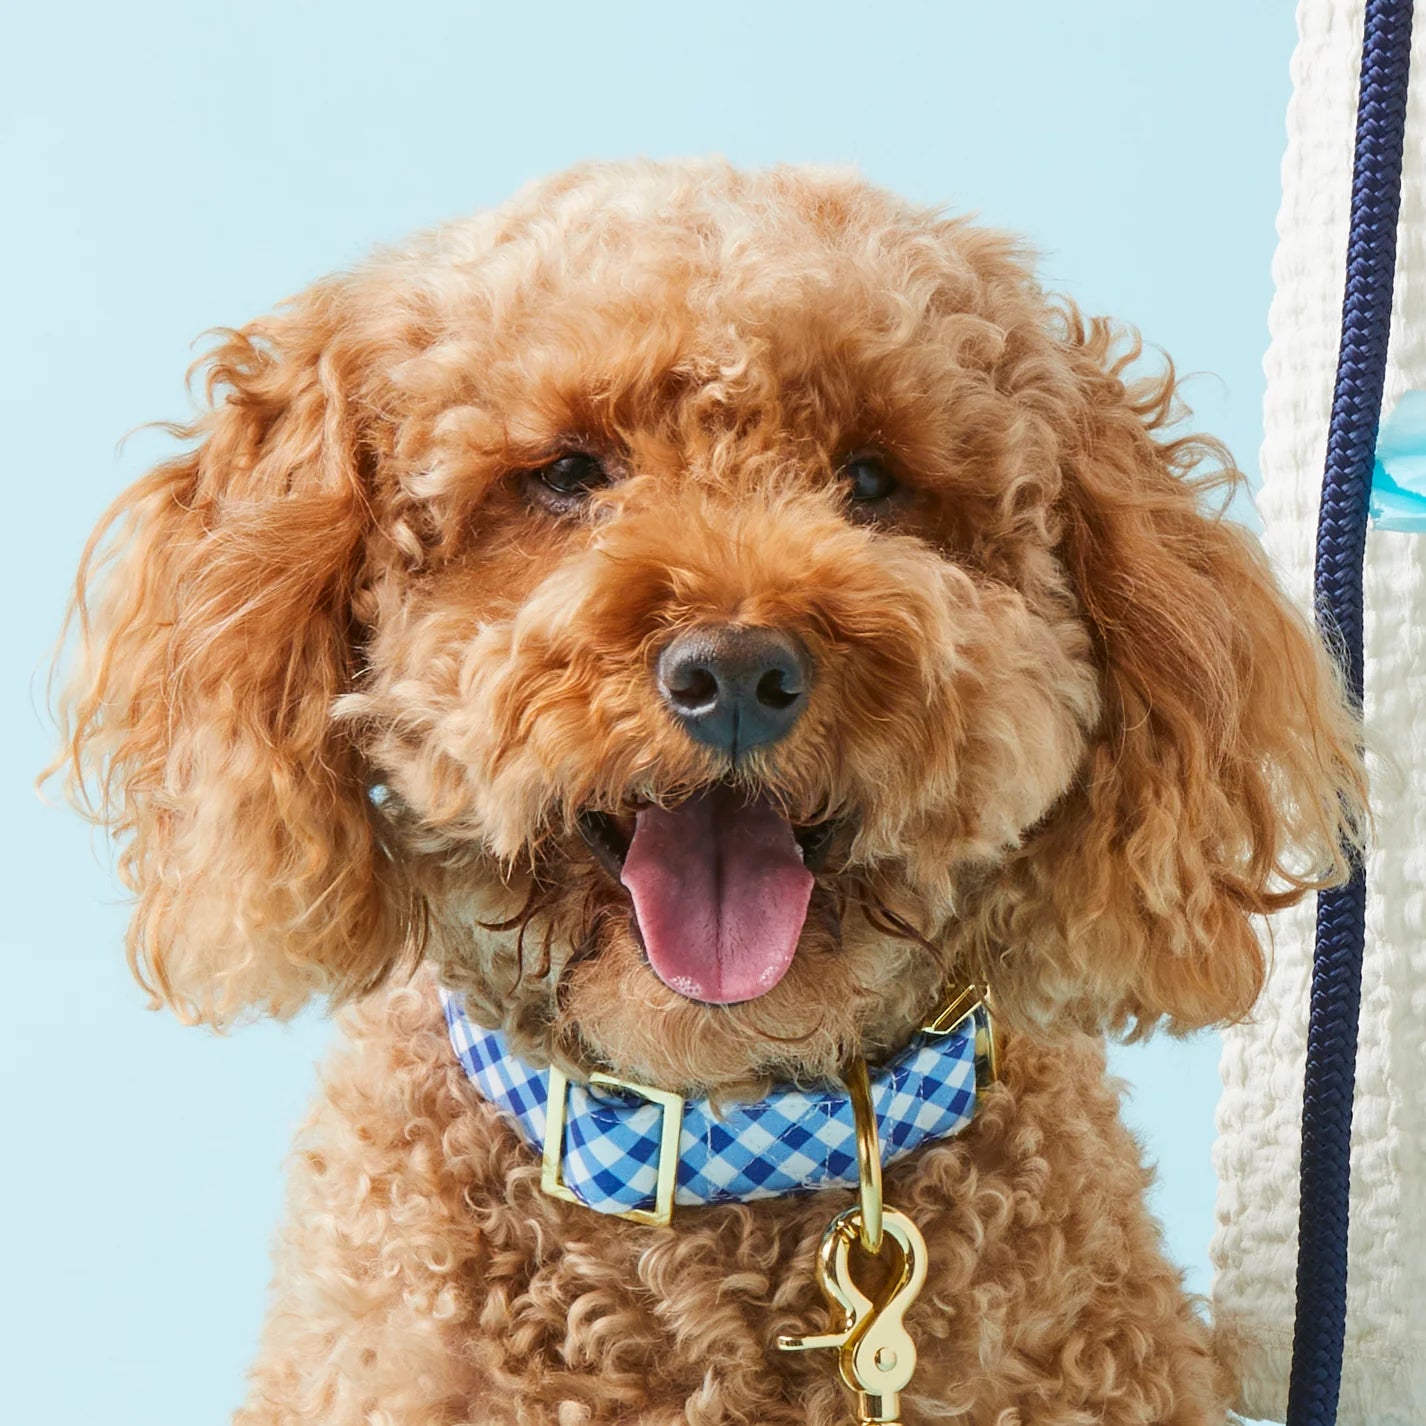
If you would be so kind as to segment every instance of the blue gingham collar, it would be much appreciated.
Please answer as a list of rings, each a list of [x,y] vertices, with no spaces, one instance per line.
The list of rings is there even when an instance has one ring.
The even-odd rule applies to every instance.
[[[749,1201],[858,1184],[855,1125],[850,1097],[839,1087],[810,1090],[786,1086],[755,1102],[714,1109],[708,1098],[684,1100],[674,1201],[683,1206]],[[570,1081],[559,1167],[562,1184],[578,1202],[603,1213],[623,1214],[653,1207],[665,1110],[657,1102]],[[948,1033],[918,1035],[895,1057],[870,1073],[884,1162],[894,1162],[926,1142],[956,1135],[972,1121],[976,1105],[977,1017],[969,1015]],[[501,1032],[478,1027],[469,1020],[460,994],[440,989],[452,1046],[475,1089],[510,1119],[537,1154],[546,1141],[551,1072],[527,1064],[511,1052]]]

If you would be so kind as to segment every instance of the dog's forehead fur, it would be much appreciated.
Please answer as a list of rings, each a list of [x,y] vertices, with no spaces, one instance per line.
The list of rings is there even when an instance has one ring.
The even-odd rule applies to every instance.
[[[537,187],[496,214],[453,225],[373,266],[352,300],[369,308],[355,319],[385,322],[404,305],[409,326],[387,360],[389,404],[403,415],[402,450],[423,497],[434,500],[515,464],[537,460],[570,434],[629,446],[641,472],[676,470],[726,480],[750,472],[752,456],[771,453],[823,460],[862,445],[886,446],[931,486],[959,481],[962,501],[1004,497],[1007,485],[1053,482],[1050,433],[1036,430],[1036,397],[1048,416],[1073,395],[1053,354],[1046,304],[1028,277],[1019,246],[1000,235],[905,204],[844,173],[795,170],[747,176],[721,166],[683,168],[602,166]]]

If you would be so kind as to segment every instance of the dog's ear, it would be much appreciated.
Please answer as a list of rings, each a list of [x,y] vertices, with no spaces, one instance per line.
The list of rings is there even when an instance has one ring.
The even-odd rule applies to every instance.
[[[1071,309],[1060,346],[1073,377],[1060,405],[1062,486],[1058,507],[1061,556],[1095,648],[1102,684],[1102,718],[1075,786],[1014,859],[986,909],[999,944],[985,969],[1003,997],[1038,1021],[1066,1018],[1132,1032],[1163,1021],[1180,1031],[1245,1016],[1263,984],[1264,958],[1252,920],[1346,876],[1344,845],[1358,841],[1366,796],[1357,722],[1343,697],[1335,668],[1310,624],[1284,599],[1253,536],[1220,511],[1239,478],[1220,447],[1200,439],[1165,439],[1156,434],[1173,420],[1173,373],[1127,387],[1122,375],[1138,347],[1120,353],[1108,323],[1085,323]],[[1204,459],[1218,468],[1207,476],[1193,472]]]
[[[160,466],[118,498],[90,540],[75,589],[78,667],[60,707],[68,763],[84,802],[121,842],[120,873],[137,898],[128,944],[131,966],[151,994],[189,1019],[223,1023],[244,1008],[289,1014],[316,991],[340,997],[374,986],[389,969],[409,923],[397,874],[382,850],[357,753],[332,722],[332,702],[349,686],[361,632],[354,608],[371,518],[371,450],[355,400],[364,345],[346,326],[340,286],[312,289],[278,315],[225,334],[206,358],[207,412],[179,433],[196,444],[189,453]]]

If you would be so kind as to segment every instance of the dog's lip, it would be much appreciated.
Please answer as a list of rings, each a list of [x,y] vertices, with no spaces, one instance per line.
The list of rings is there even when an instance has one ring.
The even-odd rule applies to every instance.
[[[632,839],[635,819],[631,813],[610,813],[587,808],[578,815],[576,825],[578,832],[600,866],[616,883],[620,882],[627,853]]]
[[[648,803],[641,801],[620,812],[609,812],[591,808],[582,810],[575,821],[578,832],[600,866],[615,882],[620,884],[626,858],[634,833],[638,808]],[[843,818],[830,817],[813,822],[793,825],[793,834],[801,853],[804,865],[814,873],[822,870],[835,835],[845,822]]]

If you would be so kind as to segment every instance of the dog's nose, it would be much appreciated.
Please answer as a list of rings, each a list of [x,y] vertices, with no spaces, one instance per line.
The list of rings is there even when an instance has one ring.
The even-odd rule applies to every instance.
[[[670,710],[694,739],[736,757],[745,750],[778,741],[788,733],[806,705],[811,668],[807,657],[793,637],[775,628],[704,624],[679,635],[661,651],[656,669],[659,691]]]

